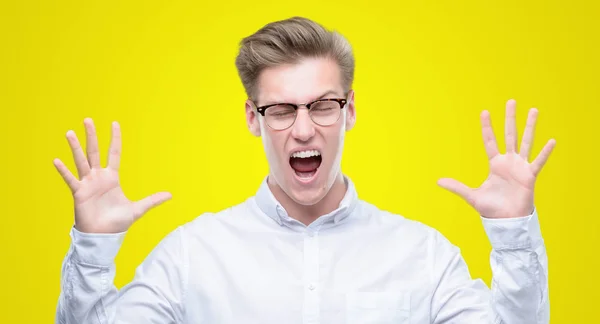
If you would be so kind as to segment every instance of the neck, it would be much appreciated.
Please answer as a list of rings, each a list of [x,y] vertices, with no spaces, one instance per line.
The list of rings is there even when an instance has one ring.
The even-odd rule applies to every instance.
[[[307,226],[321,216],[330,213],[336,209],[337,209],[347,190],[343,176],[341,172],[339,172],[332,186],[323,199],[313,205],[303,205],[298,203],[293,200],[282,190],[280,186],[269,178],[267,182],[271,191],[290,217],[295,219]]]

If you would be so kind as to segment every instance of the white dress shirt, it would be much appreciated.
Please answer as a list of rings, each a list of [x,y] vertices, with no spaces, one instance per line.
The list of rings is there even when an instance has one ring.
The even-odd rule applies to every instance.
[[[473,280],[459,250],[437,231],[420,223],[379,209],[359,199],[351,180],[346,177],[347,191],[338,208],[307,226],[289,217],[271,193],[265,179],[255,196],[240,204],[214,214],[205,214],[173,231],[157,246],[137,269],[133,281],[118,291],[113,283],[115,272],[114,260],[125,234],[85,234],[71,229],[72,244],[62,266],[61,293],[57,309],[56,323],[82,324],[101,323],[170,323],[301,324],[484,323],[549,323],[549,309],[547,275],[547,259],[536,213],[516,219],[481,219],[493,249],[490,258],[493,275],[491,291],[482,280]]]

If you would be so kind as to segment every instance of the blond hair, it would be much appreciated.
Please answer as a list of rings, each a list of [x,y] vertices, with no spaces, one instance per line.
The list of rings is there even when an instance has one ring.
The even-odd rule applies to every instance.
[[[350,44],[342,35],[335,31],[329,31],[319,24],[309,19],[300,17],[293,17],[288,19],[269,23],[253,34],[243,39],[240,43],[240,49],[235,61],[239,76],[249,98],[256,99],[258,78],[263,70],[267,68],[285,64],[292,64],[299,63],[302,59],[320,57],[333,59],[340,66],[342,84],[345,92],[351,88],[354,76],[354,58]]]

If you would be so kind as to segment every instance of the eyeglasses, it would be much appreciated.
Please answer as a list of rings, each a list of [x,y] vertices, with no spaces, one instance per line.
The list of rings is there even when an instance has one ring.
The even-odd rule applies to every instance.
[[[309,116],[313,122],[321,126],[329,126],[337,122],[341,114],[341,109],[345,107],[347,99],[321,99],[305,104],[300,104],[280,103],[267,105],[255,108],[265,119],[268,126],[276,130],[283,130],[292,126],[296,120],[297,114],[297,110],[301,106],[305,106],[309,111]]]

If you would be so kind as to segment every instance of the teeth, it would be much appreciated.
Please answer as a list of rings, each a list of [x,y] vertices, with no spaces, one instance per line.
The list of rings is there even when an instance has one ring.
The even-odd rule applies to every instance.
[[[306,158],[314,156],[320,156],[321,154],[316,150],[308,150],[304,151],[294,152],[292,155],[292,157],[297,158]]]

